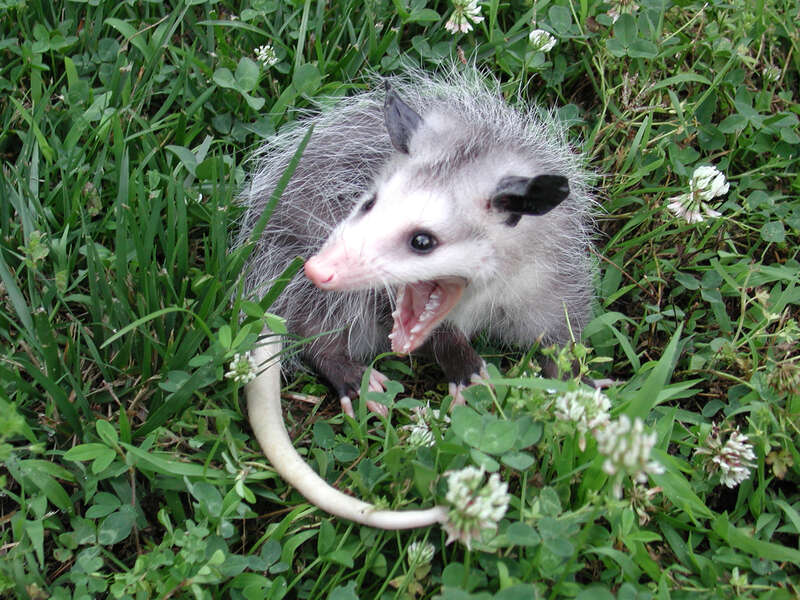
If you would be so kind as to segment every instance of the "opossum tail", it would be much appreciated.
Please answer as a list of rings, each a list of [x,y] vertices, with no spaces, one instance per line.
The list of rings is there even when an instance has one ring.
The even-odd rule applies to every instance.
[[[249,420],[255,435],[265,455],[282,478],[291,485],[313,505],[331,514],[363,525],[390,530],[409,529],[447,521],[447,509],[442,506],[435,506],[429,509],[400,511],[380,510],[373,505],[347,495],[333,488],[316,473],[295,450],[284,423],[281,406],[280,391],[281,386],[279,357],[282,345],[279,337],[265,330],[267,342],[253,350],[253,357],[257,366],[266,365],[265,369],[247,385],[246,392]]]

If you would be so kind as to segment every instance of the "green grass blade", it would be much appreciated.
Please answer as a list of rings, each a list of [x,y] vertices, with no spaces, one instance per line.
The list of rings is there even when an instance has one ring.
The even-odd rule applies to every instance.
[[[619,410],[626,414],[632,419],[637,418],[646,419],[656,404],[659,394],[668,382],[676,363],[678,355],[680,337],[684,324],[680,324],[668,344],[662,355],[638,392]]]

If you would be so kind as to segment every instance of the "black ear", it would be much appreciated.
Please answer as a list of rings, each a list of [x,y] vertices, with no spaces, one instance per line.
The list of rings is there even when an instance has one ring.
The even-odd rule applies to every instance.
[[[422,119],[413,109],[403,102],[387,81],[385,82],[386,94],[384,109],[385,124],[393,146],[399,151],[406,154],[409,152],[408,145],[411,137],[422,121]]]
[[[540,175],[532,178],[513,176],[508,176],[501,179],[492,195],[490,202],[493,208],[511,213],[518,216],[507,223],[513,226],[519,219],[519,215],[543,215],[557,206],[568,197],[570,192],[567,178],[555,175]]]

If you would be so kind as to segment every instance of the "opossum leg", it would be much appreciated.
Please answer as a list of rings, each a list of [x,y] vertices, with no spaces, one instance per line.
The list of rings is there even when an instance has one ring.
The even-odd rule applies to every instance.
[[[419,352],[432,356],[442,369],[448,381],[466,386],[472,383],[473,376],[481,374],[485,369],[485,363],[473,348],[465,335],[459,330],[444,322],[434,330],[426,342],[420,347]]]
[[[346,351],[346,340],[341,336],[337,336],[333,339],[318,340],[310,343],[305,351],[307,359],[310,365],[331,384],[338,394],[343,412],[351,417],[355,416],[351,400],[359,396],[362,377],[367,367],[362,363],[351,358]],[[370,374],[369,391],[384,391],[383,383],[388,379],[373,368]],[[368,401],[367,408],[372,412],[384,416],[388,415],[388,408],[380,403]]]
[[[444,373],[449,384],[449,390],[454,399],[453,405],[464,404],[463,389],[487,376],[485,363],[473,348],[464,333],[445,323],[435,329],[427,341],[420,347],[419,352],[432,356],[439,365]]]

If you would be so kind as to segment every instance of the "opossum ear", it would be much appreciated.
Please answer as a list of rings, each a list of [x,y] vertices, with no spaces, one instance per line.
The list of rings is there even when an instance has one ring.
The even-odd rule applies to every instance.
[[[385,124],[391,141],[394,147],[400,152],[408,154],[409,150],[408,145],[411,137],[422,121],[421,117],[401,99],[386,80],[385,84],[386,94],[384,106],[384,112]]]
[[[516,225],[521,215],[544,215],[568,197],[570,191],[568,181],[565,177],[553,175],[542,175],[531,178],[514,176],[508,176],[501,179],[491,197],[490,203],[493,208],[512,213],[507,223],[511,226]]]

